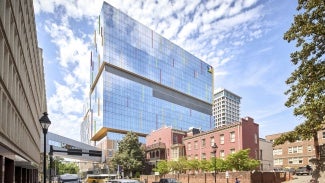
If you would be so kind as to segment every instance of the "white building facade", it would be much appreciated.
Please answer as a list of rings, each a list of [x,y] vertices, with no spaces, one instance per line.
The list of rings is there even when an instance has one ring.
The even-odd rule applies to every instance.
[[[228,90],[224,89],[218,89],[214,91],[213,106],[213,114],[215,126],[217,128],[222,126],[231,124],[235,122],[238,122],[240,118],[240,103],[241,97]]]

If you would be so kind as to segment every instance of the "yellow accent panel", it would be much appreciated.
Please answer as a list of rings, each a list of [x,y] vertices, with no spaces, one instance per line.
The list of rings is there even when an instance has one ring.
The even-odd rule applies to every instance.
[[[91,141],[98,141],[105,137],[107,134],[107,132],[110,132],[124,134],[126,134],[130,131],[124,130],[123,130],[111,128],[102,127],[91,139]],[[147,135],[147,134],[136,132],[132,132],[141,137],[146,137]]]

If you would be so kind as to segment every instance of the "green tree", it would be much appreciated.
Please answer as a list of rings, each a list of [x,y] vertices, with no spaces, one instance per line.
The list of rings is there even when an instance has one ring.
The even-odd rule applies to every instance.
[[[78,165],[76,163],[70,162],[60,162],[58,165],[58,174],[60,175],[68,173],[69,174],[77,174],[79,171]]]
[[[246,150],[241,150],[235,153],[231,154],[227,156],[226,161],[228,165],[228,168],[229,170],[234,169],[240,171],[244,171],[253,170],[259,166],[259,161],[254,159],[249,158],[249,154],[250,150],[248,149],[244,149]]]
[[[210,162],[205,159],[204,159],[200,161],[200,165],[199,168],[204,172],[209,171],[210,167]]]
[[[152,169],[156,172],[159,172],[159,176],[161,177],[169,173],[170,172],[170,168],[168,162],[166,160],[162,160],[158,162],[157,161],[157,165],[156,168]]]
[[[187,162],[186,158],[184,157],[179,158],[177,161],[169,161],[168,164],[172,172],[173,171],[174,171],[178,173],[182,173],[186,171],[188,169]]]
[[[119,165],[123,167],[124,173],[126,175],[130,175],[130,176],[134,175],[135,172],[143,170],[144,166],[145,156],[145,152],[140,143],[136,134],[132,132],[128,132],[124,138],[119,142],[119,146],[118,150],[114,155],[111,161],[111,166],[117,169],[117,165]]]
[[[320,157],[318,137],[317,132],[322,129],[325,122],[325,64],[324,60],[325,44],[325,0],[298,0],[297,13],[294,17],[294,21],[288,31],[284,35],[284,40],[289,42],[294,41],[298,50],[291,53],[291,62],[298,67],[292,72],[290,77],[286,81],[290,88],[284,93],[289,96],[285,104],[288,107],[294,107],[294,115],[303,117],[304,122],[297,126],[292,132],[285,133],[275,140],[274,145],[284,144],[287,141],[292,142],[298,139],[304,140],[313,138],[314,142],[316,159],[318,160],[316,163],[316,173],[314,177],[317,180],[319,176],[320,165],[319,161]]]
[[[195,172],[200,170],[200,161],[196,159],[191,159],[193,160],[189,160],[187,161],[188,167],[188,169],[193,171],[194,174]]]

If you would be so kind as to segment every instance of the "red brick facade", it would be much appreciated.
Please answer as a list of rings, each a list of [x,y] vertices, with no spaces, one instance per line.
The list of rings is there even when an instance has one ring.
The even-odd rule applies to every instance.
[[[230,125],[204,132],[196,133],[192,134],[194,130],[188,133],[178,130],[173,129],[170,127],[164,127],[154,131],[146,137],[146,154],[147,160],[153,164],[157,161],[162,159],[165,160],[177,160],[180,156],[185,156],[189,159],[209,159],[214,156],[213,149],[211,146],[214,142],[218,146],[216,156],[220,158],[225,158],[228,154],[236,152],[240,150],[250,148],[250,158],[258,159],[259,147],[259,125],[255,123],[253,119],[249,117],[245,117],[239,122],[234,123]]]
[[[242,118],[240,122],[237,122],[230,125],[218,128],[189,137],[184,138],[183,142],[186,148],[186,155],[188,159],[198,159],[200,160],[205,159],[209,159],[214,156],[213,149],[211,146],[215,142],[217,146],[217,154],[216,152],[218,158],[226,158],[227,155],[236,152],[240,150],[250,148],[250,157],[258,160],[259,146],[259,128],[258,124],[254,123],[253,119],[249,117],[245,117],[247,118]]]

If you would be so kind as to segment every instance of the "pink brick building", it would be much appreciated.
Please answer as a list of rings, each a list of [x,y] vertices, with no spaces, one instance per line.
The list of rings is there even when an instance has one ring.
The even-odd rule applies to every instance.
[[[205,159],[209,159],[214,156],[213,149],[211,146],[215,143],[217,146],[217,154],[216,152],[218,158],[226,158],[226,156],[232,153],[236,152],[240,150],[250,148],[250,157],[255,159],[259,159],[259,125],[255,123],[253,119],[249,117],[244,117],[246,118],[242,118],[240,122],[236,122],[232,124],[218,128],[205,132],[200,133],[193,136],[188,136],[182,140],[186,148],[185,153],[188,159],[198,159],[200,160]]]
[[[253,119],[249,117],[241,118],[241,121],[205,132],[201,132],[197,129],[192,129],[187,132],[173,129],[170,127],[164,127],[154,131],[146,137],[146,156],[151,165],[155,165],[160,160],[176,160],[180,157],[185,156],[189,159],[209,159],[214,156],[213,149],[211,145],[215,143],[218,146],[217,151],[217,157],[222,158],[226,158],[227,155],[238,151],[244,149],[250,148],[250,158],[259,159],[259,125],[255,123]]]
[[[147,134],[146,141],[146,157],[149,162],[151,165],[155,165],[159,160],[176,160],[180,157],[185,156],[184,148],[183,139],[186,135],[185,131],[176,130],[171,127],[163,127],[159,129],[154,131],[148,135]]]

